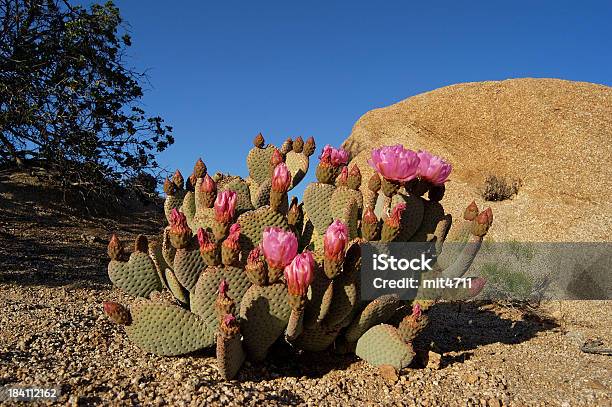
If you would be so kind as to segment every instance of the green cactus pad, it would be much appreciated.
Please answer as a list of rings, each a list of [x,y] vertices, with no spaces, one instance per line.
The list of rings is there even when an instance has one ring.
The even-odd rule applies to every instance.
[[[239,214],[254,209],[251,200],[251,193],[248,185],[245,180],[239,177],[233,177],[222,180],[217,187],[220,192],[228,190],[234,191],[237,195],[236,208],[236,213]]]
[[[332,280],[333,293],[332,296],[332,302],[328,312],[323,322],[327,327],[333,328],[340,326],[356,305],[358,300],[359,294],[357,285],[355,279],[355,275],[352,273],[343,272]]]
[[[304,177],[308,171],[309,167],[309,158],[302,153],[297,153],[293,151],[289,151],[286,155],[285,161],[289,171],[292,177],[292,181],[290,189],[294,188]]]
[[[321,266],[317,265],[315,272],[315,276],[309,288],[307,295],[307,299],[304,311],[304,326],[312,326],[317,323],[322,321],[326,316],[332,303],[333,293],[333,288],[331,284],[331,280],[327,278]]]
[[[195,286],[201,273],[207,266],[200,254],[198,246],[184,249],[177,249],[173,265],[173,271],[181,285],[191,292]]]
[[[218,291],[219,283],[224,279],[228,282],[229,286],[228,295],[236,302],[236,309],[239,309],[241,301],[245,293],[251,284],[246,275],[243,269],[231,266],[217,266],[207,268],[200,276],[194,290],[191,295],[191,311],[201,317],[209,326],[216,326],[217,322],[217,314],[214,305],[218,295]]]
[[[271,178],[270,167],[270,161],[273,153],[276,147],[273,145],[269,145],[264,148],[252,148],[249,152],[247,158],[247,165],[250,177],[258,184],[261,184],[266,178]]]
[[[427,200],[421,199],[424,205],[424,210],[421,224],[415,234],[411,237],[410,241],[422,242],[430,240],[433,236],[436,230],[438,223],[442,221],[445,217],[444,209],[440,203]]]
[[[184,213],[186,217],[188,225],[192,230],[194,230],[192,225],[194,216],[196,211],[195,198],[195,194],[191,191],[187,191],[184,196],[182,204],[179,210]]]
[[[198,316],[178,306],[163,303],[143,302],[131,306],[132,324],[125,327],[126,332],[131,340],[139,347],[145,351],[164,356],[173,356],[186,354],[214,345],[214,331],[207,326]]]
[[[225,338],[221,335],[218,335],[217,340],[216,354],[217,358],[217,366],[222,379],[229,380],[235,377],[244,362],[246,355],[243,348],[240,336],[239,334],[232,338]]]
[[[358,190],[354,190],[349,188],[345,186],[340,186],[335,189],[332,196],[331,203],[333,205],[338,205],[341,207],[346,207],[351,200],[354,200],[357,204],[359,210],[363,210],[363,198],[362,193]]]
[[[269,348],[284,332],[291,314],[286,287],[281,283],[268,286],[261,286],[253,285],[246,292],[240,305],[240,322],[241,330],[244,336],[244,344],[250,358],[256,361],[264,360]]]
[[[162,245],[156,242],[149,242],[148,251],[149,256],[153,262],[161,282],[164,287],[168,289],[168,285],[165,276],[165,271],[169,266],[166,261],[163,255],[162,250]]]
[[[130,255],[128,262],[111,260],[108,266],[108,273],[111,280],[117,287],[134,296],[147,297],[153,291],[160,291],[162,288],[162,284],[158,274],[154,263],[147,253],[139,252],[135,252]]]
[[[168,288],[174,297],[181,303],[186,305],[189,304],[189,291],[180,284],[174,273],[170,268],[166,268],[164,272],[165,279],[168,285]]]
[[[169,236],[169,227],[166,227],[163,232],[161,248],[162,255],[167,265],[172,265],[176,254],[176,249],[172,245]]]
[[[169,224],[170,222],[170,214],[173,209],[179,209],[183,202],[185,191],[180,191],[173,195],[167,195],[164,202],[164,213]]]
[[[200,208],[195,214],[193,218],[192,223],[190,227],[195,235],[199,228],[210,231],[212,230],[212,226],[214,221],[215,213],[213,208]]]
[[[399,193],[393,196],[391,204],[391,209],[397,204],[402,202],[406,203],[406,208],[402,215],[401,220],[400,232],[396,240],[399,241],[408,241],[417,231],[423,222],[424,210],[424,200],[420,197],[412,195],[405,195]]]
[[[266,227],[279,227],[286,230],[290,230],[285,216],[275,211],[271,210],[269,206],[265,206],[252,211],[246,212],[239,217],[237,222],[240,224],[241,228],[240,241],[241,251],[247,254],[254,247],[259,244],[262,238],[263,232]]]
[[[260,184],[252,185],[252,203],[255,208],[259,208],[264,206],[269,205],[270,201],[271,185],[271,179],[266,179]]]
[[[331,213],[334,220],[338,219],[342,221],[347,226],[349,234],[349,238],[352,239],[358,237],[358,224],[359,216],[358,211],[359,209],[355,200],[351,199],[344,204],[346,205],[342,207],[338,205],[333,201],[330,203],[331,207]]]
[[[371,328],[360,337],[357,343],[355,354],[375,367],[383,365],[391,365],[397,370],[404,368],[410,364],[415,354],[411,345],[403,342],[396,328],[390,325],[382,324]]]
[[[315,228],[315,229],[324,233],[333,220],[330,208],[330,202],[335,189],[333,185],[318,183],[310,183],[304,192],[304,209]]]
[[[383,295],[368,304],[359,315],[351,324],[348,328],[345,335],[347,342],[355,342],[369,329],[373,326],[386,322],[394,315],[402,303],[396,295]]]
[[[296,348],[311,352],[320,352],[325,350],[331,346],[340,333],[340,328],[327,328],[326,326],[319,324],[314,324],[316,325],[304,329],[301,335],[292,343]]]

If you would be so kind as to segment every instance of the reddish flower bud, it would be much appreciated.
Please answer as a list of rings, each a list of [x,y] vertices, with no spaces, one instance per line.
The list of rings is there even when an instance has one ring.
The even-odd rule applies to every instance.
[[[422,311],[421,306],[418,302],[413,305],[412,314],[411,314],[415,319],[420,317],[422,315]]]
[[[239,241],[240,233],[241,229],[239,224],[238,223],[234,223],[230,228],[228,237],[227,237],[223,243],[223,245],[233,250],[238,250],[239,248]]]
[[[349,174],[348,171],[348,167],[344,166],[336,179],[336,185],[339,186],[346,186],[347,184]]]
[[[226,279],[222,279],[220,282],[218,290],[219,294],[219,297],[226,297],[229,289],[229,284]]]
[[[199,228],[197,232],[197,236],[199,244],[201,250],[206,251],[210,251],[215,250],[216,245],[214,240],[210,233],[201,228]]]
[[[261,257],[263,254],[261,247],[261,246],[258,245],[250,251],[248,256],[247,259],[247,265],[256,266],[263,264]]]
[[[487,216],[489,228],[492,224],[493,220],[493,213],[491,208],[489,207],[484,211]]]
[[[163,189],[166,194],[166,195],[171,196],[175,194],[176,192],[177,187],[176,186],[170,179],[166,178],[164,182]]]
[[[279,164],[285,162],[281,153],[278,149],[274,149],[270,161],[271,168],[275,169]]]
[[[311,136],[306,141],[304,145],[303,152],[306,156],[310,156],[315,152],[316,148],[315,139]]]
[[[401,219],[402,215],[406,208],[406,203],[401,203],[395,204],[395,206],[392,210],[391,215],[387,218],[386,222],[390,227],[395,228],[399,228],[401,223]]]
[[[104,302],[103,305],[104,312],[109,316],[111,320],[118,324],[125,325],[131,325],[131,314],[129,310],[124,306],[118,303],[114,302]]]
[[[285,163],[281,161],[275,168],[272,177],[272,185],[271,187],[274,192],[278,192],[282,193],[287,192],[291,184],[291,175]]]
[[[176,186],[180,189],[182,189],[184,184],[184,179],[180,171],[177,169],[175,173],[172,178],[172,180]]]
[[[115,234],[113,234],[109,242],[108,249],[108,253],[109,257],[113,260],[122,260],[124,256],[124,247],[123,245]]]
[[[348,162],[348,152],[341,148],[338,149],[334,148],[330,145],[326,145],[323,149],[319,158],[322,164],[329,165],[334,167],[338,167],[342,165],[346,165]]]
[[[207,171],[206,165],[204,163],[200,157],[195,164],[193,174],[195,178],[201,178],[205,176]],[[195,182],[192,184],[195,185]]]
[[[258,148],[262,148],[265,142],[263,135],[260,133],[254,138],[253,142],[254,146]]]
[[[363,223],[370,224],[375,224],[379,221],[372,208],[373,207],[367,207],[367,208],[364,212],[362,220],[363,220]]]
[[[230,314],[226,314],[223,319],[222,324],[223,324],[225,328],[230,328],[230,329],[238,326],[238,324],[237,320],[234,315]]]
[[[185,215],[177,209],[175,208],[171,210],[170,221],[170,232],[175,234],[191,232],[191,231],[187,224],[187,220]]]
[[[472,201],[467,207],[464,212],[463,216],[465,220],[471,221],[475,219],[479,212],[479,210],[475,201]]]
[[[302,153],[304,146],[304,142],[301,136],[298,136],[293,142],[293,151],[297,153]]]
[[[371,191],[376,193],[380,190],[381,186],[381,181],[380,177],[378,173],[374,173],[370,178],[368,183],[368,187]]]

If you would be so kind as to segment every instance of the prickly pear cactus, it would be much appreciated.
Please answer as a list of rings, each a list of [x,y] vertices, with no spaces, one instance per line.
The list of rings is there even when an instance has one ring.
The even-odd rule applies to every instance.
[[[466,236],[464,249],[444,256],[443,245],[452,220],[440,203],[451,166],[445,161],[426,152],[415,153],[400,146],[386,147],[373,151],[370,164],[377,172],[367,183],[367,199],[363,194],[361,172],[357,164],[349,165],[349,155],[343,150],[326,146],[322,149],[316,169],[317,182],[307,185],[301,204],[295,197],[290,203],[286,194],[304,178],[316,148],[314,139],[287,139],[280,148],[270,144],[259,133],[247,158],[248,178],[218,174],[211,177],[200,159],[186,182],[179,171],[163,185],[166,196],[164,211],[169,224],[158,241],[149,242],[143,235],[137,238],[133,252],[128,255],[115,235],[109,245],[109,277],[116,286],[136,298],[130,308],[116,303],[105,303],[104,309],[112,320],[123,325],[129,338],[144,351],[167,356],[182,355],[215,346],[220,376],[227,380],[237,375],[244,360],[260,361],[265,359],[271,347],[280,341],[290,342],[294,348],[315,352],[334,348],[337,352],[353,352],[375,366],[390,365],[399,370],[407,367],[415,354],[411,343],[427,324],[426,305],[432,302],[402,301],[395,295],[384,295],[372,301],[360,299],[361,243],[367,241],[400,242],[433,241],[440,259],[434,271],[441,276],[459,277],[467,272],[492,221],[491,209],[479,212],[474,202],[465,210],[462,230]],[[162,290],[166,292],[172,301],[158,302]]]

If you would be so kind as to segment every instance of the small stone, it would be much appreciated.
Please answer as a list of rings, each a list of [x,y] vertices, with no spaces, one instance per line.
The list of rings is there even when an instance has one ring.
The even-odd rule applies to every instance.
[[[477,376],[473,374],[468,374],[464,376],[464,379],[467,383],[472,384],[476,383],[478,380],[478,376]]]
[[[490,399],[488,402],[488,406],[491,407],[501,407],[501,404],[499,400],[497,399]]]
[[[431,351],[429,351],[427,357],[427,362],[426,367],[429,369],[436,370],[440,369],[441,365],[442,355],[438,353]]]
[[[389,383],[391,384],[395,384],[398,380],[399,378],[396,370],[393,366],[389,365],[380,365],[379,368],[380,375]]]

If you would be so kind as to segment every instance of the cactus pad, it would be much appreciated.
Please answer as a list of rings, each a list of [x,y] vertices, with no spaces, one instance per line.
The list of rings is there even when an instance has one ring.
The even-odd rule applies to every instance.
[[[393,366],[396,370],[400,370],[410,364],[415,354],[410,344],[406,344],[401,338],[396,328],[390,325],[382,324],[371,328],[357,341],[356,352],[357,356],[374,366],[389,365]]]
[[[241,342],[240,335],[238,335],[232,338],[224,338],[221,334],[217,338],[216,356],[217,354],[217,365],[220,375],[227,380],[234,378],[238,372],[244,361],[246,356]]]
[[[240,306],[240,322],[241,330],[244,336],[244,343],[249,357],[256,361],[260,361],[265,358],[269,348],[284,332],[291,314],[286,287],[281,283],[268,286],[251,286],[245,293]]]
[[[184,195],[185,191],[181,191],[173,195],[167,195],[164,202],[164,213],[169,224],[170,222],[170,214],[173,209],[179,209],[183,203]]]
[[[164,287],[168,289],[168,286],[165,275],[165,271],[169,266],[166,261],[163,255],[162,250],[162,245],[156,242],[149,242],[148,251],[149,256],[153,262],[161,282]]]
[[[248,184],[244,180],[239,177],[233,177],[226,180],[221,181],[218,186],[218,190],[220,191],[230,190],[235,192],[237,196],[236,206],[235,209],[237,214],[240,214],[249,210],[253,210],[253,205],[251,202],[251,193]]]
[[[310,183],[305,191],[303,200],[305,212],[308,214],[309,219],[317,230],[323,233],[327,230],[327,228],[333,221],[330,209],[330,202],[335,189],[333,185],[318,183]]]
[[[338,336],[341,328],[328,328],[320,324],[315,325],[304,329],[302,333],[292,344],[296,347],[303,350],[313,352],[318,352],[323,351],[330,347]]]
[[[132,324],[125,328],[126,332],[132,341],[143,350],[159,355],[170,356],[182,355],[214,345],[214,332],[196,315],[175,305],[146,301],[131,306]]]
[[[108,273],[111,280],[116,286],[128,293],[135,296],[146,297],[153,291],[160,291],[162,288],[162,284],[154,263],[147,253],[139,252],[135,252],[130,255],[128,262],[111,260],[108,266]]]
[[[279,213],[270,209],[268,206],[264,206],[253,211],[246,212],[239,217],[237,222],[241,225],[240,245],[243,253],[248,253],[252,248],[260,243],[264,229],[269,226],[273,226],[282,228],[288,231],[289,227],[286,217]]]
[[[229,284],[228,296],[234,300],[236,304],[236,308],[239,309],[241,301],[245,293],[251,284],[248,279],[244,270],[231,266],[217,266],[207,268],[200,276],[194,290],[191,295],[191,311],[201,317],[208,325],[213,326],[217,325],[217,316],[214,305],[217,298],[219,284],[224,278]]]
[[[192,225],[194,216],[196,211],[195,198],[195,194],[191,191],[187,191],[184,196],[182,204],[179,210],[184,213],[186,217],[188,225],[192,230],[194,230]]]
[[[286,155],[285,161],[292,178],[290,189],[294,188],[303,179],[305,175],[308,171],[309,165],[309,158],[302,153],[297,153],[293,151],[289,151]]]
[[[393,198],[391,202],[391,208],[398,204],[403,202],[406,203],[406,208],[401,217],[401,224],[399,234],[396,240],[401,241],[408,241],[417,231],[420,227],[423,221],[424,211],[424,200],[420,197],[413,195],[406,195],[397,193]]]
[[[271,177],[270,170],[270,161],[275,148],[273,145],[269,145],[264,148],[252,148],[249,152],[247,158],[247,165],[250,177],[258,184],[260,184],[266,179]]]
[[[386,322],[393,316],[401,305],[401,302],[396,295],[384,295],[369,303],[355,320],[351,324],[348,328],[345,335],[347,342],[355,342],[369,329],[373,326]]]
[[[167,282],[168,288],[174,297],[181,303],[186,305],[189,304],[189,292],[180,283],[176,277],[174,273],[170,268],[166,268],[164,272],[165,279]]]
[[[251,186],[252,190],[252,196],[251,194],[252,203],[255,208],[259,208],[264,206],[269,205],[270,201],[271,185],[271,179],[266,179],[260,184],[255,184]]]
[[[194,288],[200,274],[207,266],[201,256],[197,246],[184,249],[178,249],[174,258],[173,269],[175,275],[181,285],[191,292]]]

